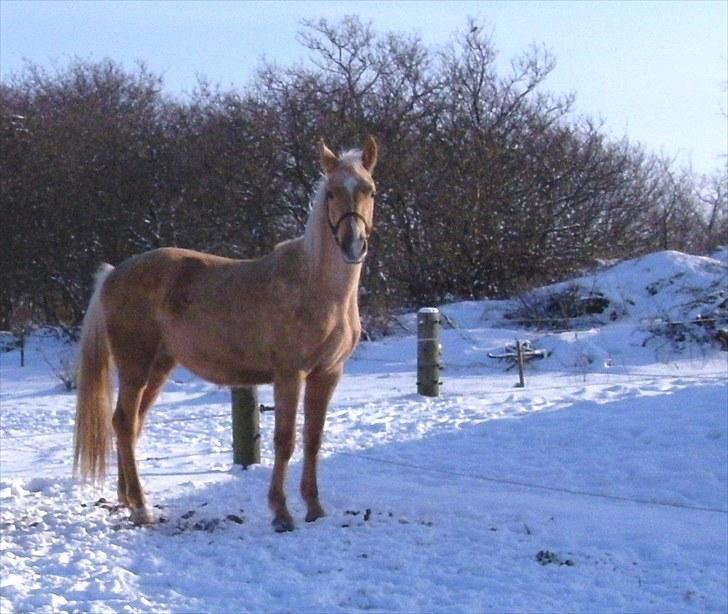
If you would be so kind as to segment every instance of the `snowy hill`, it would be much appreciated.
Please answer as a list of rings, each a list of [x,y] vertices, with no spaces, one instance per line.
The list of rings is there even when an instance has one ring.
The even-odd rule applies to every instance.
[[[445,369],[441,396],[432,400],[416,395],[414,313],[400,317],[397,334],[360,346],[349,364],[328,416],[320,485],[328,517],[310,525],[302,522],[303,506],[296,493],[300,472],[300,444],[289,477],[289,499],[299,528],[286,536],[272,533],[265,497],[272,467],[272,415],[261,416],[263,464],[246,471],[232,466],[229,393],[178,369],[152,412],[139,451],[142,478],[162,522],[151,528],[135,529],[116,505],[114,478],[95,489],[70,479],[74,395],[66,392],[52,372],[71,349],[53,335],[35,334],[27,349],[28,366],[20,369],[17,350],[0,354],[0,612],[53,611],[137,612],[156,611],[415,611],[480,612],[567,611],[724,612],[728,607],[728,357],[710,337],[725,324],[728,280],[728,249],[707,258],[663,251],[507,301],[460,302],[441,307],[449,323],[442,332]],[[518,338],[548,351],[548,357],[528,364],[525,389],[512,387],[518,378],[504,361],[490,357]],[[262,387],[260,400],[271,405],[271,389]]]
[[[556,370],[572,373],[627,373],[637,366],[688,358],[698,360],[711,354],[713,349],[725,347],[728,340],[721,342],[719,330],[728,330],[728,248],[708,258],[667,251],[620,263],[579,278],[541,288],[515,299],[498,301],[468,301],[449,304],[440,308],[444,316],[443,347],[445,368],[449,370],[465,368],[501,369],[501,364],[488,358],[488,354],[502,354],[504,347],[518,338],[548,352],[548,359],[532,363],[532,369],[538,373]],[[416,313],[399,316],[392,333],[402,338],[398,341],[387,340],[381,345],[363,345],[359,355],[364,358],[388,352],[411,360],[407,368],[413,368],[414,353],[409,345],[416,330]]]

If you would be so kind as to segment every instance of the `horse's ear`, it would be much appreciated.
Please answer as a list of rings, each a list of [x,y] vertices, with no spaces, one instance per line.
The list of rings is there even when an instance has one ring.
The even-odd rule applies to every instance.
[[[371,174],[377,162],[378,147],[376,141],[373,136],[369,135],[367,139],[366,143],[362,152],[362,164],[367,171]]]
[[[329,149],[322,138],[319,142],[319,147],[321,163],[326,173],[330,173],[334,171],[338,163],[338,159],[334,152]]]

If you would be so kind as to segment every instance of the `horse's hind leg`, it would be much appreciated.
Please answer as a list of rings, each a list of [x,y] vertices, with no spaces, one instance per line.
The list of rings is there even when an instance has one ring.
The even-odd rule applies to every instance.
[[[138,414],[136,438],[140,436],[142,430],[149,410],[156,400],[170,373],[176,364],[176,361],[164,351],[158,350],[148,376],[148,380],[141,399]]]
[[[150,524],[153,518],[146,507],[145,498],[141,487],[137,470],[135,455],[135,443],[138,426],[138,413],[144,388],[145,382],[140,379],[130,379],[120,372],[120,382],[118,402],[112,421],[116,434],[119,463],[119,489],[124,488],[125,492],[120,492],[120,499],[131,507],[131,519],[136,524]]]
[[[148,376],[139,405],[135,430],[135,442],[139,438],[149,410],[156,400],[169,374],[175,365],[175,360],[163,351],[158,350]],[[131,506],[130,502],[127,496],[127,483],[120,452],[118,454],[118,497],[121,504]]]

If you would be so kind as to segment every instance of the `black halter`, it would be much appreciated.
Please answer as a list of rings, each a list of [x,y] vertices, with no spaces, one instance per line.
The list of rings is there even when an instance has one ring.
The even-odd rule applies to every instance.
[[[370,234],[371,230],[365,218],[357,211],[353,210],[345,212],[338,220],[336,224],[332,224],[328,215],[328,209],[327,212],[327,220],[335,240],[338,246],[343,249],[343,247],[338,236],[338,230],[343,221],[349,217],[353,217],[361,220],[364,225],[365,231],[365,237],[368,238]]]

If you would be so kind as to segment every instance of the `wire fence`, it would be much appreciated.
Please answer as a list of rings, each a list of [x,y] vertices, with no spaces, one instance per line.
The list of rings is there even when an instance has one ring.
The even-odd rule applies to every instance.
[[[336,449],[330,453],[354,458],[360,461],[402,468],[423,473],[499,484],[533,491],[557,493],[564,495],[593,498],[642,505],[728,515],[728,510],[721,508],[652,500],[647,498],[633,497],[561,487],[471,472],[460,472],[393,459],[381,458],[367,453]],[[583,381],[578,383],[579,388],[602,388],[620,383],[629,385],[654,384],[655,380],[667,377],[677,378],[683,381],[719,382],[728,384],[728,361],[725,369],[714,371],[704,371],[699,374],[681,373],[668,374],[631,370],[623,366],[608,370],[569,373],[565,377],[607,377],[608,381]],[[0,424],[0,440],[14,442],[26,450],[40,452],[41,448],[33,444],[42,442],[43,438],[62,436],[70,442],[74,436],[71,430],[59,430],[33,433],[11,434],[8,429]],[[530,383],[527,388],[490,388],[477,392],[478,398],[521,396],[547,391],[564,389],[564,383],[543,385]],[[184,424],[188,430],[191,424],[206,419],[231,420],[231,411],[153,419],[153,428]],[[145,457],[144,461],[166,461],[210,455],[229,454],[232,460],[232,448],[214,451],[197,452]],[[477,361],[467,364],[445,361],[445,369],[478,369],[489,368],[485,361]],[[359,356],[355,360],[365,362],[412,365],[412,377],[414,378],[414,361],[390,360]],[[464,340],[476,347],[482,344],[464,329],[452,326]],[[681,323],[702,323],[705,319],[690,319]],[[337,408],[346,409],[347,403],[338,403]],[[448,393],[446,387],[442,400],[447,401]],[[553,334],[553,330],[544,334]],[[164,475],[178,475],[173,473]]]
[[[570,385],[578,385],[579,389],[597,388],[621,384],[651,384],[657,379],[668,377],[676,378],[682,381],[725,383],[728,391],[728,361],[725,370],[715,371],[704,371],[699,374],[679,373],[672,374],[638,371],[626,372],[622,369],[611,371],[588,371],[587,377],[602,376],[607,377],[608,381],[591,382],[587,381],[574,382]],[[530,393],[560,390],[564,390],[565,383],[544,385],[536,383],[525,388],[503,387],[490,387],[477,392],[477,398],[518,395],[527,397]],[[232,416],[230,411],[213,413],[203,412],[194,415],[178,416],[171,418],[154,418],[151,423],[154,427],[172,424],[187,424],[210,418],[228,419]],[[11,434],[7,427],[0,426],[0,436],[4,440],[22,441],[39,439],[44,437],[60,435],[73,436],[72,430],[54,430],[24,434]],[[342,410],[353,405],[350,403],[342,402],[335,405]],[[565,379],[583,376],[579,373],[564,375]],[[261,405],[261,413],[272,413],[268,407]],[[446,391],[440,398],[444,403],[450,393]],[[464,369],[477,368],[477,365],[462,365]],[[211,401],[210,405],[219,405],[219,402]],[[548,376],[553,382],[553,376]]]
[[[612,386],[620,383],[633,385],[654,383],[655,380],[667,377],[666,373],[647,373],[640,371],[631,373],[599,372],[590,371],[588,376],[603,376],[608,377],[610,381],[572,383],[582,389]],[[524,388],[503,387],[485,389],[477,392],[477,398],[485,398],[501,396],[508,397],[512,395],[527,396],[531,393],[561,390],[565,388],[565,383],[542,385],[536,383]],[[227,419],[231,418],[231,411],[221,412],[196,414],[171,418],[153,418],[150,422],[154,427],[175,424],[187,424],[210,418]],[[0,427],[0,436],[3,440],[22,441],[28,441],[40,439],[45,437],[63,435],[72,438],[73,434],[72,430],[53,430],[41,432],[18,434],[10,434],[8,427]],[[728,393],[728,367],[726,371],[716,371],[704,372],[699,375],[678,373],[670,376],[684,381],[701,382],[726,383]],[[343,402],[335,404],[338,409],[345,409],[356,404]],[[439,398],[445,403],[450,393],[446,392]],[[269,408],[265,407],[261,413],[270,413]],[[219,405],[219,402],[210,402],[214,405]],[[580,375],[575,373],[571,377]]]
[[[728,509],[715,508],[678,503],[664,502],[647,499],[579,490],[540,484],[473,473],[468,473],[423,466],[403,461],[380,458],[364,454],[345,451],[337,451],[336,453],[369,462],[409,469],[428,474],[445,475],[451,477],[455,477],[519,487],[525,489],[552,492],[576,496],[634,503],[644,505],[717,513],[728,515]]]

